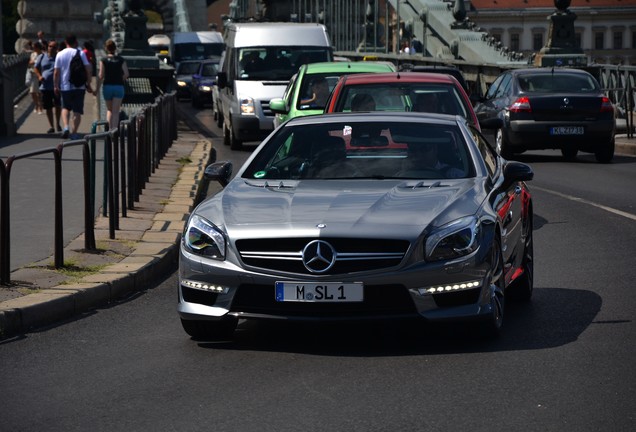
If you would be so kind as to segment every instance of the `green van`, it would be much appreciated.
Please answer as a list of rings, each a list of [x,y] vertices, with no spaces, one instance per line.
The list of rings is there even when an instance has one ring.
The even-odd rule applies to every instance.
[[[324,62],[305,64],[301,66],[298,71],[291,79],[284,93],[282,98],[274,98],[270,100],[269,106],[271,111],[275,113],[274,127],[277,127],[285,121],[294,117],[322,114],[328,98],[340,76],[358,73],[371,73],[396,72],[395,66],[387,62],[362,61],[356,62],[345,61],[339,62]]]

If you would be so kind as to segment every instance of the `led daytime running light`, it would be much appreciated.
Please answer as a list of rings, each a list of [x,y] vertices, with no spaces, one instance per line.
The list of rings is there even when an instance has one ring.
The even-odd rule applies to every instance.
[[[213,292],[218,293],[225,294],[229,291],[229,287],[224,287],[224,286],[209,284],[195,281],[185,280],[181,280],[181,284],[186,287],[196,289]]]
[[[481,286],[481,281],[472,281],[468,282],[464,282],[450,285],[445,285],[433,286],[426,288],[422,288],[416,289],[420,295],[437,294],[451,292],[455,292],[464,290],[477,288]]]

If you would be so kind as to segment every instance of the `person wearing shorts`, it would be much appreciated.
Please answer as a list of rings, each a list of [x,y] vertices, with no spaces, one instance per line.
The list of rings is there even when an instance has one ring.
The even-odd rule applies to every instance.
[[[34,72],[39,83],[39,89],[42,95],[42,102],[50,127],[46,133],[61,132],[60,122],[61,112],[61,99],[59,95],[55,94],[53,78],[54,70],[55,58],[57,54],[57,42],[52,40],[47,45],[47,52],[40,56],[35,65]]]
[[[85,92],[92,93],[91,82],[91,67],[89,62],[82,50],[77,50],[78,43],[75,35],[70,34],[65,38],[66,48],[58,53],[55,60],[54,75],[54,90],[56,95],[61,95],[62,106],[61,117],[63,125],[62,137],[66,139],[71,135],[72,139],[77,139],[79,136],[77,132],[79,128],[83,111]],[[70,83],[70,64],[74,56],[78,51],[86,70],[87,81],[85,85],[77,87]]]
[[[121,56],[117,54],[117,47],[115,43],[112,39],[108,39],[104,46],[107,56],[100,60],[100,64],[98,77],[102,84],[102,93],[107,109],[107,120],[109,124],[109,130],[113,130],[119,127],[119,117],[124,94],[124,81],[128,78],[129,74],[126,62]]]

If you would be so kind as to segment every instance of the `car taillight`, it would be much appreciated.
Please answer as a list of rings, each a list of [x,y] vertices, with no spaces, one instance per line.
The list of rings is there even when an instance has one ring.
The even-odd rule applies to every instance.
[[[609,98],[607,97],[602,97],[602,102],[600,110],[600,112],[613,112],[614,110],[613,106]]]
[[[512,112],[532,112],[532,111],[529,100],[527,97],[520,97],[510,106],[509,111]]]

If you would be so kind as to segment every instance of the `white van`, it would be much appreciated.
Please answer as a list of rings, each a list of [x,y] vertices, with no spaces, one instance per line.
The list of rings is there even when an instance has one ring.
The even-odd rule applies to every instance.
[[[225,48],[225,44],[221,33],[214,31],[199,31],[195,32],[175,32],[171,38],[170,53],[170,58],[172,63],[177,66],[179,62],[186,60],[201,60],[212,57],[221,55]]]
[[[230,145],[232,149],[240,149],[244,141],[254,141],[264,139],[274,128],[274,114],[269,108],[270,99],[282,97],[288,82],[302,64],[329,61],[333,61],[333,52],[328,34],[324,25],[313,23],[232,23],[226,26],[225,35],[226,50],[217,81],[219,89],[220,106],[225,144]]]

